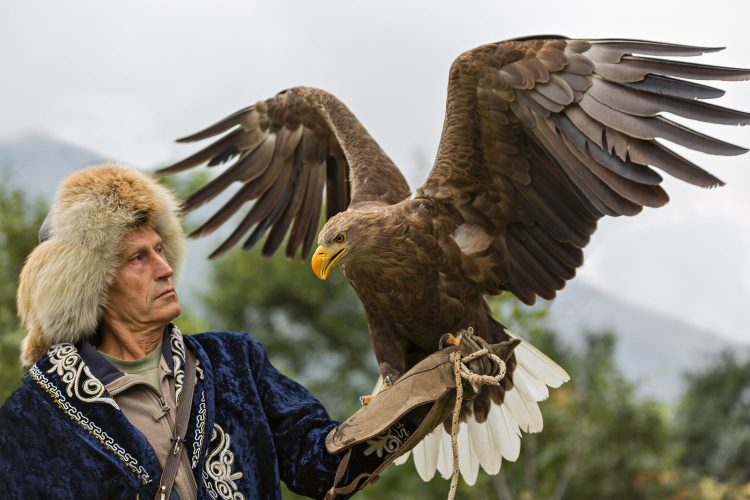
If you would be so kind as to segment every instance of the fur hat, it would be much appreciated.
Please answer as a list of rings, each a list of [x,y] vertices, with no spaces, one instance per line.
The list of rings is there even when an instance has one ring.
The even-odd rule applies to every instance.
[[[82,169],[71,174],[62,181],[42,231],[45,239],[29,254],[20,276],[17,297],[18,313],[27,332],[21,347],[21,359],[24,364],[31,365],[45,354],[51,345],[63,342],[77,342],[95,335],[107,300],[108,291],[119,263],[118,258],[125,235],[133,228],[144,223],[151,225],[161,237],[166,258],[176,273],[184,259],[185,237],[180,221],[179,203],[171,192],[145,173],[119,165],[108,163]]]

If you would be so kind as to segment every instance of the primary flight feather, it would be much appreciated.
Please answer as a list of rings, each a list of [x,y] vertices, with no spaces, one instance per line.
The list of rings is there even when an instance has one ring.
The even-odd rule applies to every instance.
[[[327,220],[313,255],[313,271],[323,280],[338,265],[363,302],[380,376],[394,380],[437,348],[440,335],[469,327],[492,344],[515,336],[494,318],[484,297],[508,291],[529,305],[538,297],[552,299],[583,263],[583,251],[602,216],[636,215],[644,206],[659,207],[668,201],[658,170],[700,187],[721,186],[722,181],[663,145],[657,138],[713,155],[739,155],[748,150],[702,134],[662,116],[664,112],[703,122],[737,125],[750,123],[750,114],[703,102],[723,95],[723,91],[690,80],[747,80],[750,70],[703,65],[660,58],[694,56],[721,49],[632,40],[573,40],[560,37],[533,37],[484,45],[462,54],[451,64],[444,126],[435,163],[425,182],[413,195],[397,167],[343,103],[323,90],[298,86],[237,112],[202,131],[180,140],[186,143],[224,134],[219,140],[159,173],[175,173],[207,162],[210,167],[235,159],[234,163],[185,202],[188,212],[210,201],[237,181],[242,186],[222,208],[192,234],[197,237],[209,234],[236,214],[249,201],[256,200],[232,233],[211,256],[216,258],[241,241],[247,250],[266,236],[262,254],[271,255],[286,241],[286,255],[307,257],[312,249],[323,205]],[[472,485],[480,465],[489,473],[498,473],[502,459],[518,458],[521,432],[540,432],[543,423],[537,402],[548,397],[548,389],[569,380],[565,371],[525,341],[515,351],[502,386],[486,388],[466,409],[459,435],[462,475]],[[417,470],[426,481],[437,471],[450,475],[450,439],[440,427],[413,451]]]

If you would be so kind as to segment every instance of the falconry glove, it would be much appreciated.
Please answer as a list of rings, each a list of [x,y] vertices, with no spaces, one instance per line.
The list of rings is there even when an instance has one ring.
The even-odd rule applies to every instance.
[[[423,360],[402,376],[389,388],[375,395],[369,404],[364,406],[348,419],[330,432],[326,439],[326,447],[330,453],[343,455],[333,483],[325,498],[331,500],[339,496],[347,497],[374,481],[385,467],[401,455],[411,449],[437,426],[450,418],[456,399],[456,381],[451,353],[459,351],[464,358],[485,347],[503,361],[507,361],[520,340],[513,340],[490,345],[469,333],[464,335],[458,347],[450,347],[434,353]],[[466,368],[478,375],[496,375],[500,369],[497,363],[490,361],[489,357],[481,357],[465,363]],[[475,397],[481,389],[462,378],[464,399]]]

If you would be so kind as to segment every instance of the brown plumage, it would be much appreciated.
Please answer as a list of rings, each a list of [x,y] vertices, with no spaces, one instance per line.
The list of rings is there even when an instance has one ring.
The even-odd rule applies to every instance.
[[[446,115],[436,161],[426,181],[412,197],[404,177],[350,111],[330,93],[307,87],[295,87],[247,108],[182,141],[193,141],[228,132],[214,144],[161,172],[174,173],[208,161],[209,167],[237,157],[234,164],[186,201],[187,211],[202,205],[238,180],[243,185],[228,203],[193,234],[198,237],[212,232],[251,200],[257,200],[232,235],[211,257],[221,255],[252,231],[242,247],[249,248],[270,231],[263,248],[264,256],[274,253],[288,233],[286,255],[309,255],[320,215],[324,184],[328,221],[319,236],[321,264],[326,275],[334,257],[363,302],[381,375],[395,378],[436,348],[441,334],[470,326],[491,343],[509,338],[505,328],[493,318],[484,296],[508,291],[529,305],[539,296],[551,300],[584,261],[582,252],[602,216],[636,215],[644,206],[659,207],[669,201],[657,169],[697,186],[714,187],[723,182],[655,140],[659,138],[714,155],[738,155],[748,150],[701,134],[662,116],[663,111],[703,122],[744,125],[750,122],[749,114],[702,102],[722,95],[723,91],[685,80],[747,80],[750,71],[659,59],[652,56],[694,56],[720,49],[631,40],[571,40],[563,38],[526,38],[484,45],[459,55],[450,68]],[[514,384],[513,360],[504,388],[484,391],[474,403],[474,419],[486,420],[491,400],[499,404]]]

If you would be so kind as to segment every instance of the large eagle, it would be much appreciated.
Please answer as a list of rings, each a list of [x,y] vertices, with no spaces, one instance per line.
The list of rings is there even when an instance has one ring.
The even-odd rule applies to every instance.
[[[451,65],[444,125],[435,163],[425,182],[413,193],[397,167],[344,104],[325,90],[297,86],[239,111],[180,142],[192,142],[225,133],[216,142],[159,173],[175,173],[207,162],[210,167],[236,158],[233,164],[186,201],[188,212],[208,202],[238,181],[242,188],[192,236],[206,236],[227,221],[249,201],[256,200],[231,235],[211,256],[218,257],[246,237],[242,248],[248,249],[265,237],[263,255],[272,255],[286,239],[286,255],[307,257],[313,247],[325,195],[326,218],[312,262],[315,275],[324,280],[337,265],[362,300],[381,377],[392,381],[436,349],[443,334],[469,327],[492,344],[514,336],[493,317],[485,296],[510,292],[526,304],[533,304],[537,296],[551,300],[583,263],[583,250],[602,216],[636,215],[646,206],[659,208],[669,200],[656,169],[703,188],[724,184],[720,180],[663,145],[657,138],[714,155],[739,155],[748,150],[704,135],[662,116],[664,112],[699,121],[736,125],[750,122],[749,114],[702,102],[722,95],[724,91],[689,80],[747,80],[750,71],[663,59],[658,56],[694,56],[721,49],[632,40],[576,40],[547,35],[487,44],[461,54]],[[461,473],[470,485],[475,482],[479,464],[490,474],[498,473],[502,459],[515,460],[519,453],[521,432],[540,432],[543,418],[536,402],[547,398],[549,389],[569,380],[565,371],[525,341],[511,358],[503,385],[485,389],[465,410],[459,433]],[[428,481],[438,469],[446,478],[452,472],[449,435],[440,426],[413,451],[420,477]]]

